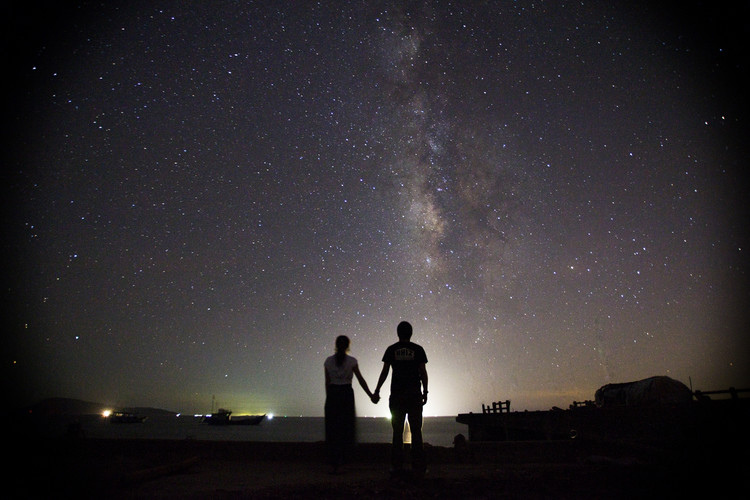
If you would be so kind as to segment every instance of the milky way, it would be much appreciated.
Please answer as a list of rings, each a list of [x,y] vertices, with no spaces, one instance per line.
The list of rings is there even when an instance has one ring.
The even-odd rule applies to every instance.
[[[685,6],[657,9],[631,2],[346,2],[218,2],[192,3],[156,1],[56,9],[39,14],[11,8],[9,46],[17,84],[8,107],[6,226],[7,315],[2,364],[20,399],[65,396],[117,405],[151,405],[181,411],[205,411],[214,400],[239,412],[321,415],[324,397],[322,364],[340,334],[348,335],[365,377],[374,385],[385,346],[395,341],[395,324],[407,319],[427,352],[431,399],[425,413],[444,416],[478,409],[482,403],[510,399],[514,409],[545,409],[591,398],[602,384],[664,374],[704,390],[750,385],[745,327],[746,231],[740,172],[744,164],[746,58],[741,53],[742,14]],[[387,404],[373,405],[357,392],[359,414],[386,415]]]

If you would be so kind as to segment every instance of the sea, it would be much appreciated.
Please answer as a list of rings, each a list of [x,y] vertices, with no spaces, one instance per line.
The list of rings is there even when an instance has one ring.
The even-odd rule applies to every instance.
[[[163,415],[151,416],[143,423],[113,423],[99,415],[84,415],[73,418],[59,418],[46,421],[42,427],[37,427],[35,434],[47,437],[57,437],[72,433],[88,438],[115,439],[152,439],[226,441],[295,442],[316,442],[325,440],[325,421],[323,417],[300,417],[278,416],[267,418],[259,425],[236,425],[220,426],[204,424],[199,417],[191,415]],[[468,435],[468,427],[464,424],[459,424],[454,417],[425,417],[422,430],[424,442],[434,446],[452,447],[456,434]],[[390,419],[379,417],[357,417],[357,443],[390,443],[392,434]],[[405,442],[411,442],[408,428],[405,432]]]

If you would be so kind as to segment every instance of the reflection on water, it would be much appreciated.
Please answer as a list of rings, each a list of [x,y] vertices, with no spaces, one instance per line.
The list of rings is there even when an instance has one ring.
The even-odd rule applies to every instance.
[[[188,439],[222,441],[257,441],[312,442],[325,440],[324,417],[276,417],[257,426],[213,426],[202,423],[198,418],[191,416],[159,416],[149,417],[144,423],[126,424],[113,424],[99,415],[88,415],[79,417],[60,417],[35,424],[33,432],[38,435],[47,437],[62,436],[74,428],[85,437],[92,438],[121,439]],[[424,441],[434,446],[452,446],[454,436],[460,433],[467,434],[467,426],[457,423],[454,417],[425,417],[423,429]],[[358,441],[364,443],[391,442],[391,422],[385,418],[357,418]]]

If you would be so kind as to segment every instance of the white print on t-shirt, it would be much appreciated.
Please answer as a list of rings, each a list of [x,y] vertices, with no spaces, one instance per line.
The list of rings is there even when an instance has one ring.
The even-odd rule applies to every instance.
[[[395,360],[400,361],[411,361],[415,359],[415,351],[411,349],[407,348],[400,348],[395,350]]]

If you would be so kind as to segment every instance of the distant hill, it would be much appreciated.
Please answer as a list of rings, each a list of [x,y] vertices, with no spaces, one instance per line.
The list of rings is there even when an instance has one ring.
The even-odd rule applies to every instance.
[[[99,414],[107,407],[103,404],[67,398],[49,398],[40,401],[26,408],[26,412],[39,416]]]
[[[124,408],[114,407],[100,403],[91,402],[68,398],[49,398],[43,400],[24,409],[24,413],[29,413],[39,416],[72,415],[77,415],[100,414],[107,409],[132,413],[144,416],[174,415],[176,413],[166,410],[148,407],[132,407]]]
[[[178,412],[171,411],[157,408],[147,407],[128,407],[126,408],[118,408],[118,411],[122,411],[139,415],[152,417],[153,416],[175,416]]]

